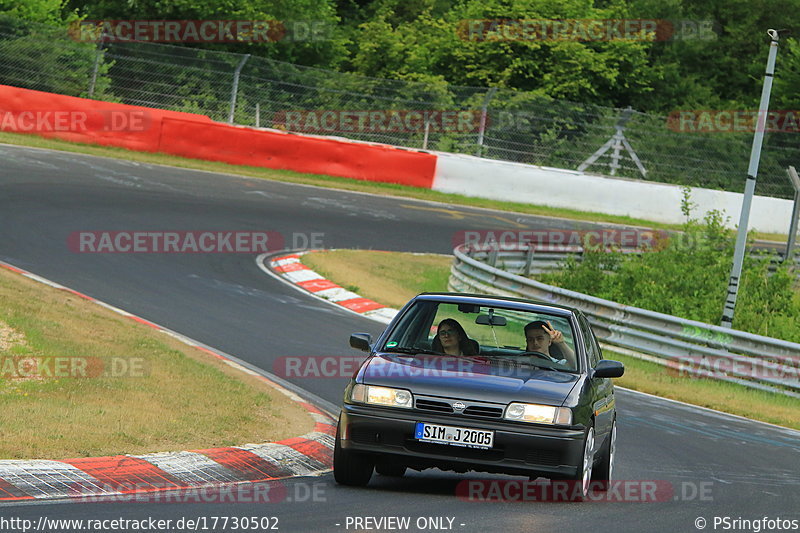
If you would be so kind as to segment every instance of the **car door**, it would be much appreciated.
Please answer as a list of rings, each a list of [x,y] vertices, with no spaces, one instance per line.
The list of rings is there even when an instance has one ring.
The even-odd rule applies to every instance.
[[[612,379],[608,378],[593,377],[590,370],[590,387],[593,411],[595,415],[595,431],[598,437],[604,436],[610,431],[615,411],[615,404]],[[581,315],[579,319],[587,352],[588,365],[592,370],[602,358],[602,353],[596,338],[585,316]]]

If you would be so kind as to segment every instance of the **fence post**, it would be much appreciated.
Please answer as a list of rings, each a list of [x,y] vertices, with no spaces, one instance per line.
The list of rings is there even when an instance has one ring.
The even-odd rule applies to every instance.
[[[230,106],[228,118],[228,123],[233,124],[239,82],[239,78],[241,70],[246,62],[249,58],[251,54],[245,54],[242,59],[236,68],[234,74],[231,96],[230,101]]]
[[[103,48],[104,40],[102,35],[96,51],[95,59],[91,78],[88,90],[88,98],[93,98],[95,90],[97,77],[99,69],[100,60],[103,54]]]
[[[798,218],[800,215],[800,178],[794,166],[789,166],[787,171],[795,191],[794,195],[793,212],[790,224],[785,259],[793,260],[793,253],[798,224]]]
[[[260,104],[256,102],[255,107],[255,126],[256,128],[260,128]]]
[[[487,117],[487,110],[489,103],[496,92],[498,88],[494,87],[489,89],[484,99],[482,106],[480,123],[479,128],[477,144],[478,144],[476,156],[480,157],[482,156],[484,139],[484,135],[486,127]]]
[[[426,116],[425,124],[424,129],[424,136],[422,149],[427,151],[429,135],[430,127],[430,122],[429,117]]]

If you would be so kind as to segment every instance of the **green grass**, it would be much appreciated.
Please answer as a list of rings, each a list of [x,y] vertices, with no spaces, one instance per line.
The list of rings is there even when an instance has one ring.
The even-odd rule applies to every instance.
[[[63,291],[49,287],[0,268],[0,455],[0,459],[56,459],[208,448],[278,440],[309,432],[314,423],[301,407],[253,376],[241,373],[213,357],[146,326]],[[80,364],[75,374],[56,372],[55,361]],[[34,358],[48,362],[50,370],[29,374]],[[117,376],[99,375],[98,369],[117,363]]]
[[[445,256],[433,256],[436,260],[429,257],[405,253],[343,250],[324,252],[313,252],[303,256],[303,262],[340,285],[357,284],[361,290],[361,295],[393,307],[399,307],[420,292],[446,290],[452,258]],[[800,400],[777,394],[759,391],[735,384],[678,375],[670,368],[647,361],[605,350],[604,357],[622,361],[626,366],[626,374],[615,382],[621,386],[648,393],[800,430]]]
[[[0,132],[0,143],[19,145],[121,159],[212,172],[238,175],[285,182],[305,184],[338,189],[440,202],[454,205],[475,207],[533,215],[554,217],[567,219],[648,227],[656,229],[680,230],[680,225],[666,224],[628,217],[511,202],[498,201],[445,193],[394,184],[369,182],[345,178],[255,167],[242,166],[186,158],[158,153],[136,152],[120,148],[81,144],[24,134]],[[760,239],[785,242],[786,236],[778,234],[759,233],[755,236]]]
[[[700,378],[676,375],[678,370],[604,349],[605,358],[624,362],[626,369],[625,375],[615,381],[618,385],[654,395],[673,399],[787,427],[800,430],[800,400],[783,395],[756,390],[730,383]]]

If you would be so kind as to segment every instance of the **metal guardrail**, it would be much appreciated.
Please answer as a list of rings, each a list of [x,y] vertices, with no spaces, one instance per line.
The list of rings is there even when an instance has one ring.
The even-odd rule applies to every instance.
[[[583,247],[571,245],[530,245],[525,244],[518,248],[512,248],[505,244],[501,247],[487,246],[478,251],[484,255],[489,265],[498,267],[506,271],[525,275],[540,274],[559,269],[567,257],[571,256],[580,261],[583,253]],[[765,246],[757,247],[753,252],[772,252],[770,270],[782,262],[784,252],[778,252]],[[615,244],[614,249],[623,253],[641,253],[641,249],[631,246],[623,246]],[[793,270],[800,279],[800,253],[795,253],[793,259],[794,263]],[[477,251],[473,245],[472,252]]]
[[[587,315],[599,339],[608,345],[623,349],[626,353],[665,365],[679,375],[691,375],[735,383],[752,388],[800,398],[800,344],[730,329],[625,305],[542,283],[491,265],[489,262],[521,272],[537,273],[554,268],[566,253],[575,253],[579,249],[566,247],[556,253],[544,246],[542,253],[537,253],[537,246],[521,246],[491,249],[461,245],[455,249],[448,289],[455,292],[475,292],[525,298],[579,308]]]

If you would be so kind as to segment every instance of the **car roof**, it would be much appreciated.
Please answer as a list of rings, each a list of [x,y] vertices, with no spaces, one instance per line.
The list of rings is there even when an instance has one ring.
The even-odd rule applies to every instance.
[[[464,303],[469,303],[484,306],[492,306],[503,307],[549,314],[566,317],[579,314],[579,310],[570,307],[519,298],[490,295],[463,293],[433,292],[427,292],[420,294],[413,299],[416,301],[434,301],[453,304]]]

